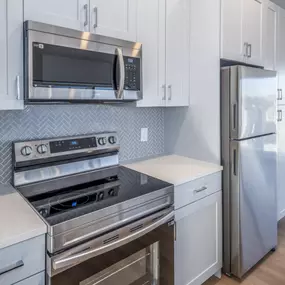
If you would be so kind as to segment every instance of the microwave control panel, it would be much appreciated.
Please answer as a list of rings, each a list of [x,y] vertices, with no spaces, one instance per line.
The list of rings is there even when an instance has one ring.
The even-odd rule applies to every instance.
[[[125,86],[124,88],[125,90],[136,91],[140,90],[140,84],[141,77],[140,79],[141,73],[141,66],[140,59],[138,58],[128,57],[124,57],[125,65]]]

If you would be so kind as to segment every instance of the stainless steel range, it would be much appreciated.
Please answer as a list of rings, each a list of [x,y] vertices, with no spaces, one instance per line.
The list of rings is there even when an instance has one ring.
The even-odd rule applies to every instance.
[[[128,285],[153,284],[174,285],[174,210],[173,206],[174,198],[174,189],[173,185],[134,171],[119,165],[118,153],[119,149],[119,141],[116,133],[100,133],[91,135],[20,142],[13,142],[13,157],[14,163],[13,184],[39,214],[48,226],[47,243],[47,285],[93,285],[98,284],[105,285],[113,284]]]

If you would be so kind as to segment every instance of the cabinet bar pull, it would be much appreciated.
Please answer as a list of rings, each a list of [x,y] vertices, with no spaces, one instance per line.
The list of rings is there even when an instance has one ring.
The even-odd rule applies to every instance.
[[[4,274],[14,270],[23,266],[24,266],[24,262],[21,260],[19,261],[18,261],[14,264],[8,266],[2,269],[0,269],[0,276]]]
[[[280,89],[280,100],[283,100],[283,89]]]
[[[248,44],[248,51],[249,49],[248,54],[248,58],[251,58],[252,56],[252,45],[250,44]]]
[[[246,41],[244,44],[244,57],[248,57],[248,44]]]
[[[280,110],[280,122],[284,121],[283,120],[283,112],[284,111]]]
[[[84,7],[85,13],[85,17],[84,26],[86,27],[88,24],[88,4],[85,4]]]
[[[172,98],[172,85],[168,85],[169,94],[168,99],[169,100],[173,99]]]
[[[94,7],[94,18],[95,16],[94,21],[94,29],[97,28],[98,24],[98,8],[96,7]]]
[[[280,96],[280,90],[282,89],[277,89],[277,100],[281,100],[279,94]]]
[[[281,121],[280,114],[281,110],[277,110],[277,122],[280,122]]]
[[[20,100],[21,96],[20,83],[20,77],[19,74],[16,78],[17,96],[16,95],[17,100]]]
[[[162,100],[166,100],[166,85],[164,84],[163,83],[162,88],[164,91],[164,95],[162,99]]]
[[[199,193],[204,191],[207,190],[207,187],[205,186],[199,189],[195,190],[194,189],[194,193]]]

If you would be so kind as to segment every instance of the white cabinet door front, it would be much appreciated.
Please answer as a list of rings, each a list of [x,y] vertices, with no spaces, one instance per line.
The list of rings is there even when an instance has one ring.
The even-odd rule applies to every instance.
[[[93,33],[116,38],[132,41],[136,41],[136,33],[137,11],[137,0],[90,0],[90,25],[91,23],[90,31]]]
[[[85,31],[89,31],[89,0],[30,0],[24,0],[24,16],[25,20],[30,20],[47,23],[48,24],[65,27],[78,30]]]
[[[148,107],[165,106],[166,99],[165,76],[165,0],[138,0],[138,42],[142,43],[143,47],[143,100],[137,102],[137,107]]]
[[[23,10],[22,1],[16,0],[0,0],[0,67],[0,110],[6,110],[23,109]]]
[[[248,57],[247,62],[254,65],[258,65],[263,66],[262,57],[262,41],[263,35],[262,31],[263,31],[262,27],[263,23],[263,5],[262,0],[243,0],[243,41],[249,44],[248,49]]]
[[[279,106],[278,109],[279,114],[278,127],[278,131],[277,135],[278,139],[278,153],[277,182],[277,196],[278,220],[279,220],[285,216],[285,174],[284,176],[285,168],[285,106]]]
[[[242,0],[222,0],[221,3],[221,58],[238,61],[242,62],[246,60],[244,43],[242,37]]]
[[[222,197],[221,191],[180,209],[175,212],[176,228],[175,255],[175,285],[200,285],[222,268],[222,209],[221,205]]]
[[[277,40],[277,62],[278,82],[278,88],[280,89],[279,93],[279,97],[278,104],[285,104],[285,32],[284,34],[285,28],[285,10],[281,8],[278,8],[278,13]]]
[[[265,9],[266,17],[264,21],[264,27],[263,48],[264,46],[263,60],[264,68],[267,69],[272,70],[276,70],[276,66],[277,38],[277,6],[271,2],[270,1]]]
[[[166,0],[166,72],[167,106],[189,106],[189,101],[190,61],[190,19],[190,0]]]

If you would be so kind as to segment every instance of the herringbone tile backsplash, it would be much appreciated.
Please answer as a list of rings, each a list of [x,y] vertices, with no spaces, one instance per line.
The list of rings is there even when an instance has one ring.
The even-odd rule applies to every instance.
[[[119,136],[121,145],[120,156],[121,161],[144,158],[164,153],[164,110],[161,108],[136,108],[131,105],[110,106],[106,105],[57,105],[53,106],[28,106],[22,111],[0,111],[0,183],[7,183],[11,182],[12,164],[11,142],[17,140],[25,140],[84,134],[103,131],[117,131]],[[148,142],[140,142],[140,129],[144,127],[149,127],[149,138]]]

